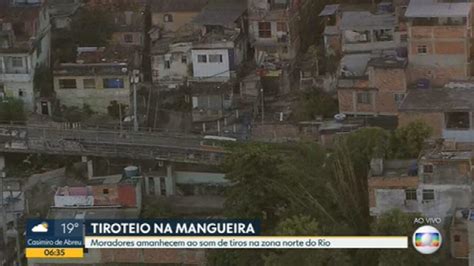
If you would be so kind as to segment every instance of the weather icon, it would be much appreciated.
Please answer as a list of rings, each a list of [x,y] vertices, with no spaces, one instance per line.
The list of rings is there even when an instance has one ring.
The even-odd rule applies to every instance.
[[[43,223],[36,225],[31,229],[32,232],[37,233],[44,233],[48,232],[48,223],[44,222]]]

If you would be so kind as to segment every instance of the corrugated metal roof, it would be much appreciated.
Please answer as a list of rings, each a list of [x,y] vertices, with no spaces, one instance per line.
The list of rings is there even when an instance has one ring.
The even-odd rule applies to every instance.
[[[341,23],[341,30],[367,29],[371,29],[388,28],[394,27],[396,23],[396,19],[394,15],[390,14],[383,14],[377,15],[373,14],[368,11],[349,11],[343,13]]]
[[[471,11],[472,3],[430,3],[415,1],[411,1],[409,5],[405,14],[405,17],[412,18],[420,18],[443,17],[467,17]]]
[[[322,11],[320,12],[319,16],[330,16],[335,14],[339,9],[340,4],[333,4],[331,5],[326,5]]]

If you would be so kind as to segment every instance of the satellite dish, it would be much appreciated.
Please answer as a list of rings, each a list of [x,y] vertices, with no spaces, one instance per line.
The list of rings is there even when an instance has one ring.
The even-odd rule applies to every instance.
[[[345,114],[341,113],[337,114],[333,117],[337,120],[335,121],[341,121],[345,120],[346,116]]]
[[[122,72],[125,73],[129,70],[128,69],[124,67],[124,68],[121,69]]]

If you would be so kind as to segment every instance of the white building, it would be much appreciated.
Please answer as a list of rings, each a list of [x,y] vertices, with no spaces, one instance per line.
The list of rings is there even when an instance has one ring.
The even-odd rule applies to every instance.
[[[247,30],[244,19],[246,12],[246,5],[242,3],[234,1],[210,4],[194,19],[194,24],[201,26],[201,35],[199,40],[193,43],[192,53],[193,75],[195,80],[205,79],[209,81],[215,78],[219,80],[228,80],[235,75],[236,71],[245,58],[247,53]]]
[[[193,74],[191,70],[192,68],[191,50],[192,46],[192,41],[196,39],[195,35],[191,35],[184,37],[176,37],[160,39],[154,43],[152,50],[152,55],[151,59],[152,67],[152,74],[153,82],[156,83],[174,85],[182,85],[186,79]]]
[[[230,60],[229,49],[192,49],[193,72],[193,76],[196,78],[221,77],[230,79],[231,75]]]
[[[48,9],[39,1],[29,0],[27,1],[15,1],[12,3],[0,5],[0,95],[20,99],[24,102],[26,111],[34,111],[35,102],[34,81],[35,69],[41,65],[49,66],[50,56],[50,27]]]

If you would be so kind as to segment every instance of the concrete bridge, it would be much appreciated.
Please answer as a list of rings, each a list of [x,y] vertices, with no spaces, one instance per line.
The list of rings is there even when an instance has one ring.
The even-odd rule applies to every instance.
[[[89,156],[151,160],[215,165],[220,163],[224,156],[225,152],[214,149],[205,148],[200,145],[201,137],[194,135],[181,135],[168,133],[117,131],[94,129],[61,129],[52,127],[11,125],[1,124],[0,129],[0,152],[7,153],[33,153],[57,155]]]

